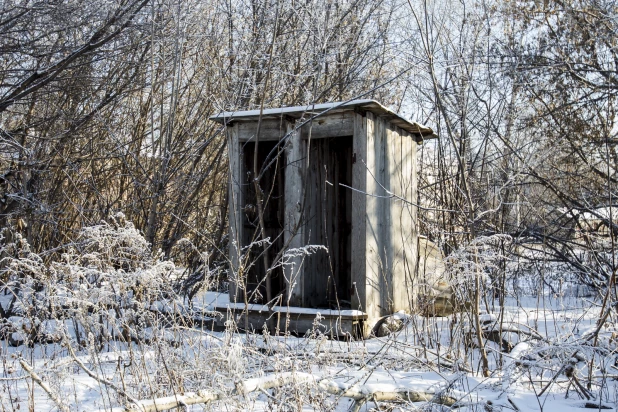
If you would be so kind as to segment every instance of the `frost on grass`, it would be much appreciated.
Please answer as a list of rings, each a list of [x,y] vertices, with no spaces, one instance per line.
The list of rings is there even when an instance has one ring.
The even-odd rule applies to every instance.
[[[58,341],[66,324],[71,323],[73,337],[79,345],[84,345],[89,335],[101,346],[108,339],[130,340],[139,338],[141,333],[155,321],[147,308],[157,301],[175,298],[171,282],[175,268],[172,262],[162,260],[150,250],[150,246],[130,222],[125,222],[121,214],[109,223],[103,222],[98,225],[82,229],[73,242],[67,245],[50,259],[31,252],[28,243],[17,234],[14,242],[5,246],[6,257],[2,260],[3,274],[3,294],[9,301],[4,310],[7,318],[20,320],[4,326],[4,330],[14,340],[13,344],[33,345],[42,341]],[[55,325],[58,331],[43,327],[51,321],[57,321]]]
[[[462,300],[467,298],[473,280],[480,275],[483,298],[479,310],[480,331],[466,311],[441,318],[399,313],[389,319],[397,324],[381,336],[362,341],[336,341],[323,334],[318,315],[308,336],[271,336],[268,332],[241,334],[231,319],[225,331],[212,331],[206,315],[176,292],[178,268],[158,255],[130,223],[119,216],[83,230],[63,249],[37,255],[18,234],[2,244],[1,289],[0,404],[4,410],[122,410],[184,405],[191,410],[313,410],[328,411],[369,410],[489,410],[550,411],[589,406],[615,406],[618,390],[615,382],[618,335],[612,314],[599,328],[600,302],[562,295],[541,288],[533,295],[521,293],[531,285],[514,286],[512,263],[503,252],[508,237],[480,238],[454,252],[447,261],[450,281]],[[483,333],[491,373],[488,378],[481,377],[476,333]],[[316,248],[294,249],[277,264],[292,266]],[[507,286],[498,298],[492,291],[501,283]]]

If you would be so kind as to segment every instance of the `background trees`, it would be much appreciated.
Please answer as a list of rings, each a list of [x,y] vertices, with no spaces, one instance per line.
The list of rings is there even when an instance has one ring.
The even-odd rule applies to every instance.
[[[524,172],[539,186],[538,204],[547,211],[547,222],[527,226],[525,234],[544,241],[552,251],[552,257],[570,262],[580,273],[586,281],[596,285],[607,283],[616,268],[614,242],[616,230],[615,188],[617,173],[615,114],[617,59],[616,48],[616,3],[611,1],[594,2],[555,2],[541,6],[533,3],[523,3],[521,7],[508,9],[515,21],[516,41],[513,46],[505,48],[506,54],[519,68],[525,101],[531,105],[531,113],[524,117],[523,127],[544,131],[539,151],[548,155],[534,167]],[[530,39],[524,38],[523,33],[533,33]],[[582,255],[582,249],[589,252]]]
[[[615,354],[615,334],[606,321],[615,315],[618,138],[616,124],[618,3],[611,0],[566,1],[510,0],[305,0],[3,0],[0,4],[0,302],[0,336],[15,345],[34,344],[33,351],[4,352],[6,404],[16,408],[21,383],[32,407],[36,396],[25,375],[12,375],[18,362],[44,353],[45,365],[33,363],[55,390],[72,366],[62,358],[74,349],[96,360],[89,368],[75,358],[86,374],[104,374],[124,388],[96,379],[106,403],[127,403],[127,394],[144,399],[201,389],[225,390],[262,370],[315,372],[316,361],[336,377],[343,371],[356,382],[367,380],[366,366],[405,371],[438,366],[454,373],[444,387],[462,389],[471,407],[480,401],[463,371],[503,371],[504,390],[513,383],[543,393],[568,369],[570,379],[587,372],[589,385],[598,385],[598,400],[615,402],[606,384]],[[449,271],[460,299],[475,303],[465,314],[433,319],[402,316],[409,325],[402,334],[370,353],[364,341],[344,356],[315,357],[328,343],[317,327],[306,343],[284,348],[278,338],[238,339],[233,328],[213,341],[181,314],[205,315],[181,306],[211,270],[225,267],[228,165],[224,134],[208,117],[219,112],[352,99],[374,98],[415,120],[432,126],[442,138],[421,146],[419,196],[421,230],[449,254]],[[266,396],[273,405],[333,407],[326,395],[295,387]],[[587,300],[575,308],[563,307],[561,280],[587,283],[605,295],[600,310]],[[535,311],[527,303],[509,315],[504,296],[524,286],[538,297]],[[118,364],[98,355],[103,346],[115,341],[140,343],[140,350],[118,352]],[[523,374],[516,371],[527,350],[534,351]],[[63,346],[41,348],[38,343],[63,341]],[[140,354],[152,353],[152,363],[139,362]],[[509,354],[512,336],[522,345]],[[179,268],[187,268],[192,276],[179,277]],[[48,334],[52,323],[62,335]],[[158,382],[145,387],[144,376]],[[74,380],[68,393],[77,396]],[[237,409],[247,408],[244,396]],[[555,303],[561,311],[547,311]]]
[[[408,89],[414,96],[414,111],[425,114],[430,124],[437,125],[442,139],[434,146],[424,147],[425,169],[423,200],[439,209],[423,213],[427,230],[444,244],[447,251],[472,234],[506,233],[513,237],[513,257],[530,257],[533,250],[549,261],[566,262],[581,280],[595,286],[606,285],[615,269],[615,185],[616,173],[614,113],[616,6],[615,2],[551,2],[461,3],[456,6],[438,2],[410,3],[413,18],[407,27],[408,61],[420,61],[424,67],[410,79]]]
[[[147,1],[125,2],[98,7],[94,2],[3,2],[0,27],[2,42],[0,54],[0,128],[2,148],[2,209],[0,213],[3,226],[14,224],[16,219],[30,241],[38,247],[48,247],[61,242],[66,231],[98,216],[90,214],[92,209],[104,210],[105,205],[94,206],[86,194],[105,180],[105,169],[92,173],[110,152],[101,136],[103,120],[117,111],[119,99],[128,94],[134,83],[139,80],[139,66],[146,56],[147,46],[141,43],[142,34],[138,18]]]
[[[614,119],[616,87],[616,3],[608,0],[593,2],[461,2],[377,0],[302,2],[294,0],[206,1],[154,0],[122,0],[102,4],[90,0],[41,2],[11,0],[0,5],[0,223],[11,232],[21,231],[37,251],[56,248],[82,228],[121,210],[164,255],[186,259],[185,266],[200,266],[206,258],[219,260],[226,231],[226,156],[224,136],[207,118],[220,111],[373,97],[439,130],[441,141],[423,146],[420,201],[431,209],[422,213],[423,231],[439,241],[447,253],[478,234],[509,233],[516,241],[510,252],[523,255],[532,247],[551,259],[567,262],[587,283],[605,285],[615,269],[613,240],[617,230],[614,212],[617,158]]]
[[[227,208],[227,162],[224,136],[207,118],[221,111],[338,100],[361,96],[393,101],[396,89],[376,87],[391,74],[390,27],[394,6],[387,1],[313,2],[258,0],[248,2],[157,0],[98,2],[87,0],[76,2],[3,2],[0,11],[0,126],[1,140],[0,219],[9,239],[15,231],[23,233],[35,251],[52,250],[68,242],[83,226],[95,224],[121,210],[144,234],[146,239],[166,255],[183,260],[182,265],[198,267],[207,259],[223,259]]]

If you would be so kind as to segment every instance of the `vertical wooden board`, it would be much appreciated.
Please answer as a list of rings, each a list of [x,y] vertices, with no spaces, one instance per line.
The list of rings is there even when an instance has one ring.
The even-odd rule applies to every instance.
[[[413,242],[411,234],[410,204],[405,200],[409,200],[410,184],[410,171],[409,155],[411,139],[403,135],[404,131],[399,128],[395,128],[391,131],[389,145],[393,161],[390,168],[390,177],[393,184],[393,192],[399,199],[391,203],[391,214],[395,223],[391,226],[391,234],[393,241],[393,289],[394,311],[404,310],[408,312],[412,309],[409,279],[414,262],[410,260],[410,247]]]
[[[299,129],[295,130],[293,123],[288,123],[287,130],[289,139],[285,146],[284,201],[284,241],[288,249],[304,247],[304,227],[301,214],[304,195],[304,188],[303,173],[305,165],[305,155],[304,151],[305,145],[301,138],[301,133]],[[302,257],[285,258],[284,274],[286,285],[287,303],[292,306],[303,306],[303,261]]]
[[[418,266],[418,236],[417,207],[414,205],[418,202],[417,195],[416,157],[417,145],[415,138],[407,132],[402,131],[402,138],[405,143],[406,151],[405,170],[403,170],[403,176],[406,180],[406,189],[405,198],[409,201],[406,205],[405,210],[406,231],[405,235],[406,239],[405,249],[406,261],[406,269],[405,276],[407,299],[409,306],[413,309],[416,305],[417,297],[419,289]]]
[[[418,287],[416,279],[417,275],[417,259],[416,208],[414,205],[417,201],[415,188],[416,184],[415,166],[416,162],[416,143],[414,137],[407,132],[403,132],[402,137],[406,143],[406,167],[403,173],[407,183],[406,188],[405,198],[409,200],[405,207],[406,231],[406,240],[406,289],[408,302],[411,308],[414,308],[416,304],[416,296]]]
[[[376,141],[378,139],[376,169],[377,167],[376,178],[378,187],[377,191],[379,208],[379,222],[378,243],[380,264],[379,303],[381,317],[393,313],[393,244],[391,236],[391,230],[393,222],[391,212],[391,204],[393,200],[388,195],[392,192],[390,170],[391,157],[389,151],[389,143],[390,125],[385,119],[379,118],[379,128],[376,129]]]
[[[410,236],[411,240],[410,249],[411,258],[410,260],[415,265],[410,269],[412,270],[411,289],[413,292],[413,305],[416,306],[417,302],[417,296],[418,286],[416,286],[418,274],[418,239],[419,235],[418,224],[418,207],[412,205],[410,208],[411,231]],[[418,144],[411,134],[409,141],[411,146],[410,153],[410,161],[411,177],[410,188],[412,203],[417,204],[418,200],[417,183],[418,185],[417,170],[417,158]]]
[[[410,245],[414,242],[411,238],[411,226],[413,223],[411,219],[411,202],[415,201],[410,197],[411,189],[411,166],[410,161],[411,139],[404,130],[398,129],[398,136],[400,141],[401,153],[401,167],[398,173],[399,185],[400,192],[398,194],[402,199],[400,206],[401,232],[398,234],[401,240],[400,249],[402,264],[402,271],[399,273],[401,285],[399,292],[398,300],[402,310],[411,311],[413,307],[412,302],[413,295],[410,282],[414,267],[413,256],[410,256]]]
[[[307,151],[309,158],[309,167],[305,185],[307,192],[305,204],[305,244],[326,247],[317,250],[305,258],[304,269],[304,297],[307,307],[328,307],[335,294],[335,282],[332,264],[333,242],[333,216],[336,212],[335,198],[333,193],[332,176],[336,161],[336,157],[332,154],[330,139],[317,139],[308,141],[310,145]]]
[[[354,122],[353,146],[352,185],[354,189],[352,193],[352,222],[351,267],[352,308],[367,312],[370,317],[373,315],[367,311],[366,264],[365,256],[367,252],[366,236],[367,218],[366,212],[367,198],[366,194],[367,188],[367,163],[368,135],[373,133],[373,115],[369,118],[357,113]]]
[[[305,184],[306,195],[304,207],[304,245],[321,245],[322,243],[320,236],[321,231],[319,215],[321,201],[319,197],[320,193],[319,184],[319,174],[320,170],[316,167],[316,161],[315,157],[319,157],[318,148],[316,141],[310,140],[306,141],[307,146],[306,151],[309,158],[309,165],[306,171],[307,172]],[[317,277],[321,275],[318,262],[321,257],[319,251],[305,258],[304,267],[305,276],[303,278],[303,306],[310,307],[315,307],[317,295],[316,291],[317,283]]]
[[[345,271],[345,275],[340,274],[340,286],[343,290],[343,298],[351,303],[351,292],[352,254],[352,214],[353,202],[352,204],[353,191],[348,188],[339,186],[340,198],[344,199],[345,207],[345,211],[341,216],[342,224],[344,228],[339,227],[343,235],[340,252],[342,271]],[[345,160],[345,166],[341,177],[346,186],[353,187],[352,181],[353,165],[353,138],[350,136],[347,140],[344,158]]]
[[[365,257],[366,265],[365,278],[366,298],[366,311],[369,317],[380,317],[384,313],[381,300],[384,267],[382,259],[383,255],[382,243],[384,224],[383,211],[383,201],[380,197],[384,194],[381,184],[383,180],[383,148],[382,139],[383,122],[378,118],[374,119],[373,115],[368,113],[366,168],[367,166],[366,189],[367,194],[366,203],[366,253]],[[371,118],[373,125],[370,131],[369,124]]]
[[[388,165],[387,172],[385,177],[389,183],[390,191],[394,196],[390,201],[388,207],[388,218],[389,224],[387,228],[389,235],[391,246],[388,250],[388,258],[391,263],[390,268],[390,292],[392,296],[391,309],[393,312],[404,309],[400,298],[405,284],[405,279],[403,275],[403,269],[402,250],[405,239],[402,239],[403,224],[402,219],[402,202],[397,198],[401,196],[402,191],[401,170],[401,145],[401,140],[399,135],[397,129],[392,126],[388,128],[386,146]]]
[[[227,134],[229,174],[228,192],[229,212],[229,249],[230,267],[231,273],[229,277],[230,284],[229,289],[230,301],[235,302],[239,296],[238,279],[240,275],[239,271],[241,268],[240,253],[242,234],[242,212],[241,167],[240,150],[237,126],[232,126],[226,128]]]
[[[409,212],[411,205],[403,200],[400,205],[401,219],[402,256],[401,255],[403,269],[402,274],[402,282],[401,293],[399,297],[404,310],[411,312],[413,307],[412,295],[409,286],[408,278],[412,275],[411,269],[414,265],[414,261],[409,260],[414,257],[409,256],[410,244],[411,240],[410,235],[412,223]],[[401,153],[401,166],[399,172],[399,177],[401,184],[401,191],[400,195],[404,200],[414,201],[408,197],[411,187],[410,162],[409,153],[411,149],[412,140],[402,129],[398,129],[398,137],[400,141]]]

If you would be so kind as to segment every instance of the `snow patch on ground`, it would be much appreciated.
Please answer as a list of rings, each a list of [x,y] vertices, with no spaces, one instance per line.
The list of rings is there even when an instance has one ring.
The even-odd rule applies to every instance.
[[[533,411],[560,412],[582,408],[588,403],[615,408],[618,397],[614,326],[611,322],[599,335],[600,349],[592,348],[587,340],[595,330],[601,308],[599,302],[578,298],[539,296],[508,300],[504,308],[489,307],[481,321],[498,329],[500,316],[505,320],[501,323],[521,332],[503,332],[515,346],[511,353],[503,353],[497,343],[487,341],[491,375],[484,378],[479,371],[479,351],[465,346],[453,336],[464,336],[470,320],[461,315],[439,318],[423,318],[416,316],[400,316],[406,325],[402,331],[388,337],[349,342],[330,340],[320,334],[309,337],[247,335],[229,332],[215,332],[186,327],[146,328],[144,333],[152,334],[151,344],[110,342],[94,351],[95,342],[79,350],[76,356],[86,367],[140,399],[156,396],[173,395],[174,391],[214,388],[232,390],[236,382],[267,375],[295,371],[333,380],[342,388],[357,387],[369,393],[414,390],[456,397],[460,411]],[[60,397],[70,410],[82,411],[112,408],[119,405],[119,395],[101,382],[87,375],[77,364],[62,342],[12,347],[5,340],[0,342],[0,404],[3,410],[25,410],[48,411],[58,410],[57,406],[20,366],[19,359],[25,360],[34,370]],[[320,393],[314,385],[299,384],[288,388],[258,392],[206,405],[187,407],[192,411],[207,410],[218,411],[241,410],[260,411],[284,409],[348,411],[354,403],[349,399]],[[561,368],[572,364],[579,380],[586,386],[589,361],[593,356],[595,360],[590,400],[579,394]],[[217,307],[231,305],[226,295],[208,292],[198,297],[199,310],[209,311]],[[442,411],[446,408],[425,402],[397,404],[401,411],[419,408]],[[53,324],[46,326],[52,334],[63,328],[71,338],[71,323],[68,319],[63,325]],[[369,411],[377,405],[369,399],[359,410]],[[546,340],[534,338],[538,334]]]

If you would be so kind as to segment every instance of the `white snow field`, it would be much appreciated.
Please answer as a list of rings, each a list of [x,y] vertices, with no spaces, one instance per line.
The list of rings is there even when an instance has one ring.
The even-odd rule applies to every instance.
[[[486,331],[497,330],[515,346],[508,354],[496,343],[485,339],[490,365],[490,377],[482,377],[478,350],[474,349],[465,313],[439,318],[411,317],[398,313],[406,327],[390,336],[359,341],[331,340],[317,331],[305,337],[281,336],[274,337],[264,333],[243,334],[230,326],[226,332],[215,332],[186,325],[181,321],[153,324],[140,330],[141,338],[129,344],[118,339],[97,339],[93,331],[81,331],[81,343],[77,343],[73,319],[43,325],[56,342],[11,346],[6,338],[0,345],[0,404],[3,411],[162,410],[171,403],[192,411],[262,411],[281,410],[368,411],[373,410],[548,411],[615,409],[618,399],[615,328],[610,320],[593,341],[601,308],[600,303],[589,299],[540,295],[520,299],[508,298],[502,313],[496,306],[492,313],[481,316]],[[207,307],[215,298],[226,299],[211,292],[194,299],[193,309]],[[14,330],[23,330],[22,320],[15,318]],[[20,342],[20,336],[13,336],[13,345]]]

